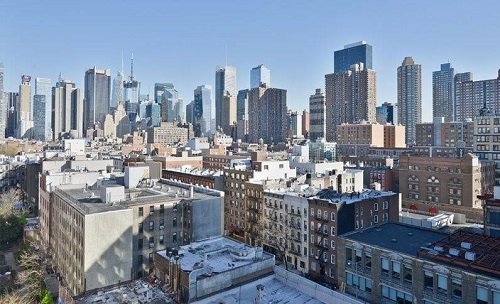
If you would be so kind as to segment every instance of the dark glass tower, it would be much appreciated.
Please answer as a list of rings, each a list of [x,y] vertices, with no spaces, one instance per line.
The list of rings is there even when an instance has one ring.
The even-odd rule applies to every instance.
[[[372,46],[368,44],[364,41],[360,41],[355,43],[344,46],[344,49],[340,50],[334,52],[334,72],[336,73],[346,71],[350,69],[351,65],[358,63],[363,63],[365,68],[372,69]]]

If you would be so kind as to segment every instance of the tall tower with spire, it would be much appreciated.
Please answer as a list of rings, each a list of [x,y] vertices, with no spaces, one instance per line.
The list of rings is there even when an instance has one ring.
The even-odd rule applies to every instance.
[[[139,102],[140,90],[140,84],[134,77],[134,59],[132,53],[130,71],[130,75],[128,79],[124,83],[124,94],[125,108],[130,120],[131,121],[135,121],[136,117],[138,113]]]

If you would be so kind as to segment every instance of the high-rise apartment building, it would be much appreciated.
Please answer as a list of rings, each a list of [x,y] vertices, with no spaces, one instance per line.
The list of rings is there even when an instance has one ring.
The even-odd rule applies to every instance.
[[[335,132],[336,126],[345,123],[352,123],[364,121],[372,122],[376,122],[376,72],[365,67],[363,63],[352,65],[350,69],[346,71],[325,75],[326,117],[326,136],[327,141],[334,141],[336,137]]]
[[[433,117],[445,117],[446,122],[454,121],[454,68],[452,68],[450,63],[442,64],[441,65],[440,71],[434,71],[432,80],[433,82]]]
[[[309,119],[310,127],[309,137],[312,142],[319,138],[325,138],[326,134],[326,101],[325,96],[321,89],[316,89],[315,94],[310,96],[309,103],[310,121]]]
[[[291,138],[301,138],[303,137],[302,130],[302,115],[300,112],[296,111],[290,111],[288,114],[289,123],[288,130],[288,137]]]
[[[113,80],[113,85],[112,98],[109,106],[115,110],[119,103],[123,103],[124,101],[124,86],[125,78],[122,72],[118,71],[117,75]]]
[[[310,115],[309,111],[306,110],[308,109],[304,109],[302,112],[302,135],[307,138],[309,137],[310,125]]]
[[[397,105],[392,104],[392,103],[385,102],[381,105],[376,107],[376,121],[381,124],[398,124],[397,117],[398,119]]]
[[[473,119],[475,111],[474,94],[474,85],[473,76],[471,72],[466,72],[464,73],[457,73],[454,78],[454,92],[455,106],[454,113],[456,121],[464,122],[468,119]]]
[[[223,113],[223,107],[222,105],[224,96],[228,95],[236,97],[237,95],[237,88],[236,67],[226,66],[221,68],[217,68],[216,72],[215,95],[215,127],[217,128],[221,125]]]
[[[372,46],[368,44],[364,41],[354,43],[350,44],[344,46],[344,49],[340,50],[334,52],[334,72],[337,73],[346,71],[351,69],[351,66],[355,64],[363,63],[366,69],[372,69]]]
[[[33,98],[34,102],[33,105],[34,109],[33,126],[34,124],[33,133],[33,138],[39,140],[46,141],[52,139],[51,124],[51,119],[52,115],[51,110],[51,101],[47,99],[47,95],[41,95],[35,94]]]
[[[81,90],[77,88],[74,83],[68,80],[60,80],[52,90],[52,131],[54,140],[72,135],[72,137],[81,138],[84,134],[84,102],[83,102]]]
[[[422,112],[421,97],[421,65],[415,63],[412,57],[405,57],[401,66],[398,67],[397,72],[398,109],[398,122],[406,127],[406,144],[414,144],[416,140],[416,124],[421,123]]]
[[[32,113],[31,93],[32,95],[31,84],[31,76],[23,75],[22,77],[22,81],[19,87],[19,105],[17,113],[17,138],[31,138],[33,125],[32,116],[31,111]]]
[[[17,114],[19,103],[19,93],[17,92],[10,92],[6,93],[6,100],[8,109],[7,116],[6,137],[16,137],[16,133],[18,128],[17,123],[18,123],[17,118]]]
[[[249,120],[248,113],[248,106],[249,90],[245,89],[238,91],[237,100],[237,139],[240,139],[247,143],[248,140],[248,118]]]
[[[193,112],[193,123],[196,137],[202,136],[202,134],[207,134],[207,132],[211,131],[212,111],[213,104],[212,103],[211,91],[212,89],[210,85],[202,85],[197,87],[194,91]]]
[[[265,65],[261,64],[256,67],[252,68],[250,72],[250,88],[256,88],[260,86],[260,84],[264,83],[265,84],[269,87],[271,86],[271,82],[270,69],[268,69]]]
[[[416,125],[416,146],[426,146],[449,147],[458,147],[460,148],[473,146],[474,123],[473,121],[465,122],[445,122],[445,117],[434,117],[432,123],[421,123]]]
[[[249,93],[249,104],[248,108],[249,116],[249,142],[256,143],[261,139],[267,143],[278,143],[284,141],[288,134],[287,106],[286,99],[286,95],[287,91],[283,89],[269,88],[264,84],[257,88],[251,89]]]
[[[94,127],[95,124],[99,124],[102,128],[106,114],[108,114],[110,106],[111,82],[111,73],[109,69],[99,69],[94,67],[85,71],[84,100],[84,130]]]
[[[4,66],[1,62],[0,65],[0,139],[2,139],[6,137],[8,113],[8,104],[7,95],[4,91]]]
[[[194,101],[190,101],[186,106],[186,122],[190,124],[194,124],[193,111],[193,109]]]

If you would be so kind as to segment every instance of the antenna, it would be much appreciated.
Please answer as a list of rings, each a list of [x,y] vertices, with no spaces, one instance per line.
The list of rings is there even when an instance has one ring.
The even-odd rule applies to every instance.
[[[123,58],[123,51],[122,49],[121,58],[121,74],[123,75],[124,70],[123,66],[124,68],[124,64],[123,61],[124,63]]]
[[[227,56],[228,58],[227,53],[227,42],[225,45],[225,67],[227,67]]]
[[[63,82],[62,81],[62,72],[60,72],[59,75],[59,83]]]
[[[131,63],[131,69],[130,80],[133,81],[133,65],[134,57],[133,59],[133,54],[132,52]]]

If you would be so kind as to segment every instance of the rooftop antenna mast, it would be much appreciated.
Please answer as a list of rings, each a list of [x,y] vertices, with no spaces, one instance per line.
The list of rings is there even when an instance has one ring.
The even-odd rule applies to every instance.
[[[123,55],[123,51],[122,49],[121,58],[121,72],[122,76],[124,72],[124,66]]]
[[[131,70],[130,79],[132,82],[134,78],[133,77],[133,65],[134,57],[133,59],[133,54],[132,52],[131,63]]]
[[[225,67],[227,67],[227,42],[225,45]]]

